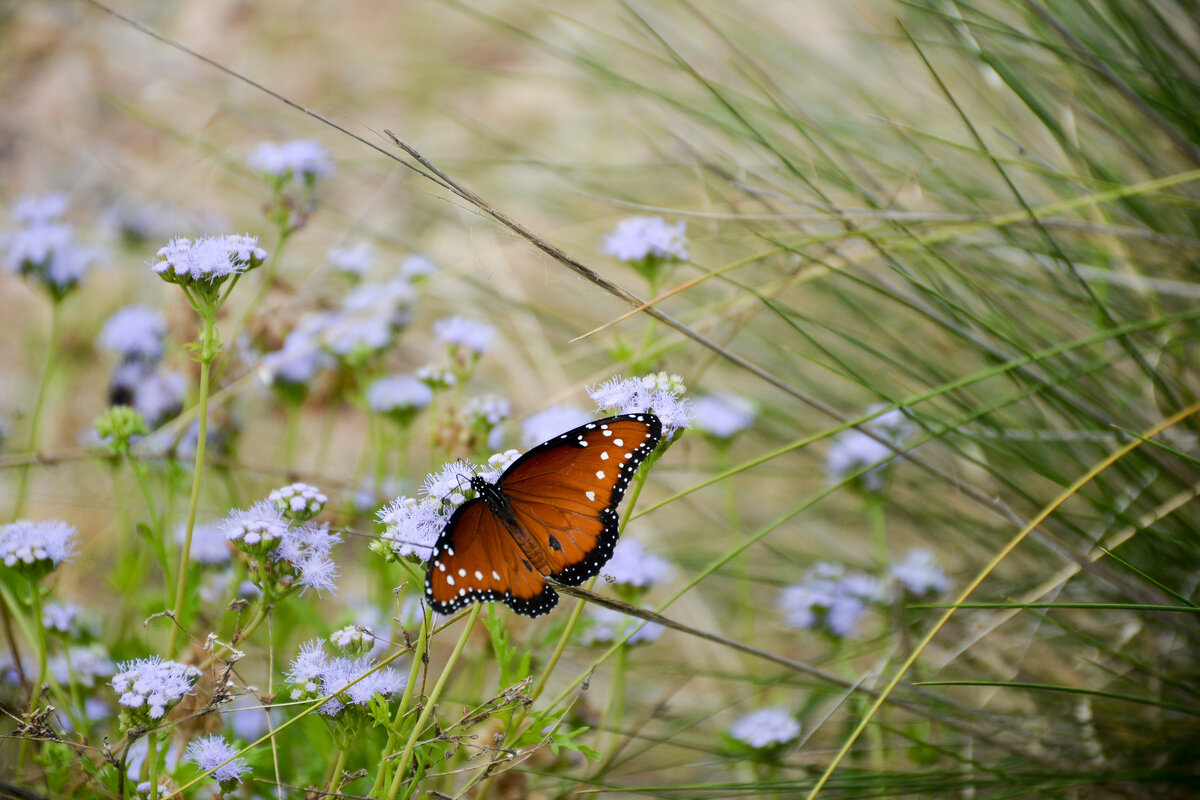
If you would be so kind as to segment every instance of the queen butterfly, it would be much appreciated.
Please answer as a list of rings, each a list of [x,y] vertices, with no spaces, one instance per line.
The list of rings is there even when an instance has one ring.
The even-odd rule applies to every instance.
[[[426,569],[425,594],[433,610],[446,615],[472,602],[502,602],[519,614],[535,617],[554,609],[559,597],[546,581],[547,577],[573,587],[596,575],[611,556],[618,537],[617,508],[634,473],[661,440],[661,423],[655,415],[646,413],[615,416],[588,423],[537,446],[520,457],[492,484],[475,475],[469,481],[477,496],[458,507],[435,543]]]

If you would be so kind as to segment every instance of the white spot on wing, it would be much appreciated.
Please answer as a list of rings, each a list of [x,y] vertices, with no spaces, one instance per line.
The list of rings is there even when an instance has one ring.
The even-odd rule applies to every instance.
[[[604,471],[597,471],[596,474],[597,479],[602,480],[604,479],[606,475]]]
[[[596,498],[594,491],[588,491],[584,493],[588,500],[594,502]]]

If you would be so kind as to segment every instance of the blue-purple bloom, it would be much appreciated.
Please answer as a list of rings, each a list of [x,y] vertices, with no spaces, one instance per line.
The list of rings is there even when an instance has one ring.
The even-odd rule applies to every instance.
[[[938,563],[932,551],[928,549],[909,549],[904,559],[891,565],[889,569],[889,576],[905,594],[915,599],[944,593],[951,588],[952,583]]]
[[[800,724],[786,708],[769,707],[756,710],[745,715],[736,720],[729,730],[730,737],[754,749],[766,749],[780,746],[796,739],[802,730]]]
[[[610,644],[624,637],[631,630],[635,630],[624,644],[629,645],[658,641],[665,629],[661,624],[642,620],[605,607],[590,607],[588,614],[588,623],[581,636],[581,642],[586,645],[599,644]]]
[[[617,376],[595,387],[589,387],[588,392],[600,411],[613,414],[652,413],[659,417],[662,424],[664,440],[671,441],[680,430],[690,427],[690,421],[694,413],[691,402],[683,398],[686,389],[682,377],[660,372],[642,377],[625,379]]]
[[[749,427],[754,423],[757,413],[753,402],[744,397],[726,394],[713,394],[698,398],[693,405],[694,422],[698,430],[718,440],[726,440]]]
[[[641,544],[635,539],[626,537],[619,540],[614,548],[612,556],[602,569],[602,574],[618,584],[630,587],[646,589],[663,582],[669,577],[670,565],[666,560],[645,551]]]
[[[156,362],[163,356],[166,331],[166,321],[160,313],[144,306],[130,305],[117,310],[106,322],[100,332],[99,343],[101,348],[117,354],[123,359]]]
[[[26,196],[19,198],[12,208],[12,217],[20,223],[27,226],[43,225],[55,222],[65,214],[69,202],[66,195],[59,193],[54,193],[40,196]]]
[[[410,497],[400,497],[377,512],[378,521],[386,528],[377,543],[373,543],[373,549],[384,554],[399,557],[413,556],[424,562],[428,560],[438,537],[450,518],[441,500],[428,498],[421,500]]]
[[[348,684],[374,669],[375,662],[368,658],[328,657],[318,640],[304,643],[288,671],[288,680],[293,686],[292,699],[300,701],[328,696],[332,698],[320,707],[319,712],[328,716],[338,716],[348,707],[365,707],[373,697],[388,699],[402,692],[407,683],[406,677],[391,668],[377,670],[348,688]]]
[[[685,260],[689,257],[686,235],[686,223],[682,221],[671,225],[660,217],[639,216],[627,218],[619,222],[615,230],[604,236],[604,249],[607,253],[624,262],[636,262],[652,257],[664,260]]]
[[[304,316],[298,325],[285,338],[281,349],[264,355],[259,363],[259,377],[268,385],[280,384],[307,387],[319,370],[334,363],[330,355],[321,348],[321,334],[331,325],[332,319],[325,314],[312,314]]]
[[[334,170],[327,150],[318,141],[305,139],[297,139],[280,142],[263,141],[247,157],[247,163],[251,167],[278,178],[296,176],[308,181],[331,176]]]
[[[47,630],[65,634],[70,632],[78,616],[80,610],[78,606],[72,603],[65,603],[52,602],[44,605],[42,612],[43,625]]]
[[[464,350],[475,357],[489,351],[497,333],[495,326],[458,316],[452,316],[436,320],[433,325],[434,334],[441,340],[449,345],[452,351]]]
[[[140,414],[151,431],[182,411],[187,387],[185,376],[180,372],[166,369],[161,366],[140,360],[121,361],[114,369],[109,384],[109,399],[112,404],[130,406]]]
[[[857,477],[858,483],[867,491],[877,493],[882,491],[886,484],[886,470],[895,458],[893,451],[885,442],[900,448],[902,441],[912,433],[912,425],[900,409],[893,409],[862,424],[862,429],[848,429],[838,434],[833,440],[826,455],[825,470],[832,481],[840,481],[869,466],[873,467]],[[870,413],[878,410],[878,406],[867,409]]]
[[[368,386],[366,394],[367,405],[372,411],[392,416],[401,421],[410,421],[414,414],[430,405],[434,398],[434,392],[428,385],[415,377],[401,374],[395,374],[376,379]]]
[[[272,503],[279,512],[293,521],[304,522],[318,515],[328,502],[328,497],[316,487],[301,482],[297,482],[274,490],[268,495],[268,502]]]
[[[64,686],[76,685],[91,689],[99,680],[114,675],[114,665],[103,646],[97,643],[88,645],[74,645],[68,648],[66,652],[51,657],[47,663],[48,670],[58,683]]]
[[[274,504],[268,501],[261,501],[246,509],[237,509],[230,513],[224,524],[225,537],[239,549],[253,556],[262,556],[276,548],[290,532],[290,525]]]
[[[194,667],[152,656],[148,658],[118,664],[119,673],[113,677],[111,684],[118,697],[119,704],[131,714],[131,722],[160,720],[175,705],[188,694],[202,673]]]
[[[81,282],[87,271],[103,259],[104,253],[98,248],[82,245],[75,241],[73,227],[58,221],[66,208],[66,198],[58,194],[39,198],[23,198],[14,206],[13,215],[20,225],[17,229],[0,237],[3,269],[36,279],[56,298],[60,299]]]
[[[210,284],[217,284],[234,275],[245,272],[262,264],[267,256],[266,251],[258,246],[258,237],[247,235],[227,235],[223,236],[201,237],[194,240],[183,237],[174,238],[157,252],[156,260],[151,264],[154,271],[167,282],[190,283],[203,281]]]
[[[592,420],[591,415],[572,406],[562,404],[558,404],[530,416],[523,422],[521,440],[522,446],[528,449]]]
[[[419,254],[413,254],[406,257],[401,264],[399,276],[408,281],[419,281],[436,273],[438,269],[435,263],[425,255]]]
[[[374,249],[369,242],[361,242],[356,244],[343,247],[332,248],[327,251],[326,258],[336,269],[359,278],[365,275],[371,268],[375,259]]]
[[[185,750],[185,759],[197,765],[203,771],[214,770],[210,776],[222,784],[231,784],[240,781],[243,775],[250,771],[250,765],[242,758],[233,758],[237,751],[223,736],[213,734],[193,740]]]
[[[189,558],[194,563],[209,565],[221,565],[230,561],[231,555],[224,522],[217,521],[213,522],[199,523],[194,524]],[[186,524],[181,524],[176,528],[175,539],[181,547],[186,537]]]
[[[809,571],[802,583],[784,588],[779,596],[779,607],[785,617],[785,624],[789,627],[806,630],[821,629],[839,638],[853,636],[859,622],[869,608],[869,604],[882,599],[882,587],[876,579],[862,572],[847,573],[841,565],[820,562]]]
[[[21,520],[0,527],[0,558],[5,566],[25,572],[43,574],[51,571],[74,553],[76,542],[76,529],[67,523],[57,520],[32,521]]]

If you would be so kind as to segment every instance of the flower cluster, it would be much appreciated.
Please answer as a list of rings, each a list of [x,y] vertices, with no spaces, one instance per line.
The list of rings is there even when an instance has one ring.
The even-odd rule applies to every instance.
[[[448,345],[453,353],[465,353],[467,358],[476,358],[490,350],[497,333],[496,328],[488,324],[459,316],[454,316],[436,320],[433,325],[433,331],[436,337]]]
[[[837,638],[853,637],[859,622],[866,613],[870,603],[882,600],[882,587],[876,579],[862,572],[847,573],[841,565],[820,562],[809,571],[802,583],[784,588],[779,597],[779,607],[785,617],[785,624],[793,628],[805,630],[820,629]]]
[[[698,430],[715,440],[727,440],[753,425],[757,415],[757,411],[753,402],[747,398],[728,394],[713,394],[698,398],[693,404],[694,421]]]
[[[317,516],[324,508],[329,498],[316,487],[301,482],[297,482],[274,490],[269,494],[267,500],[274,505],[279,512],[294,522],[305,522]]]
[[[366,398],[368,407],[374,412],[387,415],[402,425],[408,425],[418,412],[432,404],[435,392],[424,382],[414,376],[395,374],[376,379],[367,387]]]
[[[347,708],[364,707],[374,698],[386,700],[402,692],[407,683],[406,677],[390,668],[375,669],[375,662],[367,658],[328,657],[318,640],[313,640],[302,645],[300,652],[292,662],[286,676],[293,687],[291,697],[298,701],[315,700],[322,697],[331,697],[319,709],[320,713],[333,717],[340,716]]]
[[[192,563],[215,566],[230,562],[231,554],[224,523],[219,521],[194,524],[189,558]],[[182,546],[186,538],[186,524],[182,523],[176,528],[175,535],[176,542]]]
[[[63,604],[55,602],[46,603],[42,611],[43,625],[49,631],[65,634],[70,633],[79,614],[79,607],[74,604]]]
[[[102,349],[117,354],[124,361],[142,361],[155,364],[163,357],[166,332],[166,321],[160,313],[142,305],[130,305],[119,309],[109,317],[100,332],[98,343]]]
[[[119,309],[110,316],[101,330],[98,342],[100,348],[116,354],[119,359],[112,372],[109,384],[109,404],[113,406],[128,406],[140,415],[148,429],[153,429],[178,413],[183,407],[186,385],[183,373],[166,369],[160,364],[165,351],[166,321],[158,312],[144,306],[132,305]],[[121,438],[113,433],[108,434],[119,448]]]
[[[524,447],[529,448],[553,438],[565,432],[591,421],[591,415],[572,406],[559,404],[532,415],[525,420],[522,427],[521,442]]]
[[[118,697],[119,704],[123,707],[122,716],[125,728],[162,719],[168,711],[188,694],[201,675],[200,669],[154,656],[147,658],[118,664],[118,672],[110,683]]]
[[[265,141],[258,144],[248,157],[247,162],[249,166],[275,178],[285,180],[296,176],[306,183],[332,175],[334,169],[327,150],[315,140],[297,139],[280,142]]]
[[[75,552],[76,529],[64,522],[56,520],[34,521],[20,520],[0,527],[0,558],[5,566],[24,573],[31,578],[38,579],[49,573]]]
[[[104,252],[94,247],[82,245],[76,241],[73,228],[60,220],[68,206],[64,195],[48,195],[41,197],[29,197],[18,200],[11,213],[20,227],[0,237],[0,262],[7,271],[23,275],[41,284],[55,300],[60,300],[79,284],[89,270],[104,258]]]
[[[909,549],[904,559],[889,566],[889,576],[900,590],[909,597],[917,599],[945,593],[951,588],[952,584],[942,568],[938,564],[933,552],[927,549]]]
[[[176,237],[158,251],[151,268],[165,281],[185,285],[204,285],[209,288],[214,288],[232,276],[241,274],[261,265],[267,257],[266,251],[258,246],[258,237],[247,235],[227,235],[223,236],[201,237],[194,240],[184,237]]]
[[[203,771],[214,770],[211,776],[221,784],[223,792],[228,792],[251,768],[243,758],[233,758],[237,750],[220,735],[209,735],[193,740],[185,751],[185,759],[197,765]]]
[[[648,259],[671,260],[685,260],[689,258],[686,235],[686,223],[682,221],[671,225],[660,217],[629,217],[619,222],[615,230],[604,236],[604,251],[623,262],[643,262]]]
[[[617,542],[611,558],[603,568],[602,574],[619,586],[641,589],[647,589],[666,580],[670,572],[670,564],[665,560],[647,552],[637,540],[629,538],[622,538]]]
[[[330,264],[338,270],[359,280],[371,269],[375,258],[374,249],[369,242],[361,242],[354,245],[337,248],[332,248],[327,251],[326,257]]]
[[[248,509],[233,511],[223,524],[226,538],[250,557],[253,580],[259,588],[277,595],[285,594],[297,584],[315,589],[318,593],[335,590],[338,567],[330,556],[331,549],[340,541],[340,535],[330,532],[328,524],[318,525],[308,524],[293,526],[270,500],[258,502]]]
[[[368,627],[361,625],[347,625],[330,635],[329,640],[335,647],[354,657],[361,657],[372,651],[380,639]]]
[[[739,718],[729,729],[730,737],[743,744],[757,750],[765,750],[779,747],[796,739],[801,731],[800,723],[794,718],[791,712],[783,708],[769,707],[756,710]]]
[[[88,645],[73,645],[64,652],[50,658],[46,664],[50,673],[58,683],[64,686],[74,685],[90,689],[96,685],[98,680],[112,676],[115,668],[104,647],[96,643]]]
[[[837,435],[831,444],[826,457],[825,470],[833,481],[842,481],[863,470],[868,469],[856,478],[856,483],[864,490],[871,493],[879,493],[885,488],[887,477],[887,470],[896,457],[888,444],[899,447],[912,431],[912,425],[899,409],[894,409],[869,420],[860,427],[864,430],[848,429]],[[879,405],[867,410],[869,414],[880,410]]]
[[[618,376],[595,387],[589,387],[588,392],[600,411],[613,414],[654,413],[662,423],[664,441],[672,441],[679,431],[690,426],[690,421],[694,413],[691,402],[683,398],[686,389],[682,377],[662,372],[641,377],[625,379]]]

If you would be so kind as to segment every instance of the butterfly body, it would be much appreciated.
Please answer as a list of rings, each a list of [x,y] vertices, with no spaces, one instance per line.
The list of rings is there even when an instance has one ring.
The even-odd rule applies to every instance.
[[[546,578],[574,586],[596,575],[611,556],[618,537],[617,508],[633,475],[661,439],[661,424],[653,414],[627,414],[588,423],[537,446],[519,458],[493,484],[475,475],[470,482],[477,496],[458,508],[434,546],[427,569],[425,593],[433,610],[448,614],[472,602],[502,602],[518,613],[534,617],[552,610],[559,600]]]

